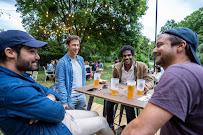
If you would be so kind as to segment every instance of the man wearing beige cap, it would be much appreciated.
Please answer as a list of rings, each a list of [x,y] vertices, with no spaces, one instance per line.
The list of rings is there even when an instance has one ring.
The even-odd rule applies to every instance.
[[[202,134],[203,128],[203,82],[203,69],[199,60],[196,55],[197,47],[198,49],[199,40],[197,34],[190,29],[186,28],[173,28],[165,31],[158,37],[155,48],[153,52],[157,59],[156,64],[162,66],[165,70],[157,86],[156,90],[146,106],[142,112],[137,119],[135,119],[126,127],[122,133],[122,135],[154,135],[157,130],[161,128],[160,135],[198,135]]]

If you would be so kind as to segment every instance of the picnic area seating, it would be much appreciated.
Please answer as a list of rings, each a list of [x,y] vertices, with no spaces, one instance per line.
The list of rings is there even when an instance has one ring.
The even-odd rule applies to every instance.
[[[38,73],[38,71],[33,71],[33,72],[31,77],[36,81],[37,81]]]
[[[46,66],[43,66],[45,75],[45,83],[47,79],[47,77],[51,77],[55,78],[56,74],[55,76],[55,73],[49,74],[45,67]]]

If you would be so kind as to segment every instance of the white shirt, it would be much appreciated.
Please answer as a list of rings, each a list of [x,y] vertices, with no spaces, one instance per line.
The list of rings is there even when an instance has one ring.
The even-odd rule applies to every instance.
[[[127,81],[130,80],[135,80],[134,71],[134,64],[132,64],[131,69],[130,67],[129,71],[126,71],[124,67],[124,63],[122,69],[122,71],[121,82],[125,84],[127,84]]]
[[[75,60],[71,59],[72,66],[73,70],[73,79],[72,90],[71,97],[73,97],[81,93],[74,91],[75,87],[76,88],[82,87],[82,69],[80,65],[77,60]]]

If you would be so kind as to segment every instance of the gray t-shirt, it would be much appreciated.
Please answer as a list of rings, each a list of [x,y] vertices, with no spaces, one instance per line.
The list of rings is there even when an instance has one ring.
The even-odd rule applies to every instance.
[[[81,95],[83,93],[80,93],[74,90],[76,88],[82,87],[82,69],[78,61],[77,60],[73,60],[71,59],[72,66],[73,70],[73,79],[72,90],[71,97],[73,97]]]
[[[198,135],[203,134],[203,67],[194,63],[186,63],[182,64],[175,64],[170,66],[166,69],[157,86],[157,88],[151,99],[148,101],[166,110],[174,115],[161,129],[161,135],[187,135],[189,134],[194,135]]]

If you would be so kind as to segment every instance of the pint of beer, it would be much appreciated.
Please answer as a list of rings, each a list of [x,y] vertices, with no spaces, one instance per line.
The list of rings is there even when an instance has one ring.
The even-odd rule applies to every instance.
[[[111,89],[111,94],[113,95],[117,95],[117,90],[115,90]]]
[[[98,73],[94,73],[94,86],[96,87],[100,86],[99,85],[100,74]]]
[[[117,95],[117,93],[119,85],[119,79],[117,78],[111,78],[111,94],[113,95]]]
[[[143,79],[137,79],[137,95],[142,96],[144,93],[145,80]]]
[[[129,80],[128,82],[127,80],[127,98],[134,98],[134,94],[136,83],[137,82],[133,80]]]

